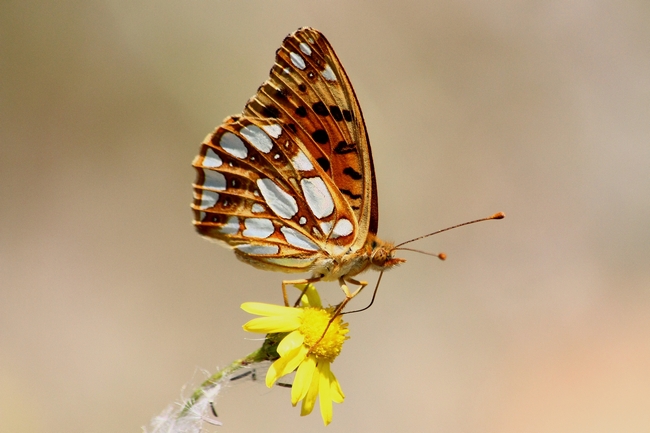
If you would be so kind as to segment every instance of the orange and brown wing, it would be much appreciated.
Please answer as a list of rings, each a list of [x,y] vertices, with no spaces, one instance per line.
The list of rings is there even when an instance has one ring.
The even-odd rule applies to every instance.
[[[315,30],[306,28],[287,37],[278,51],[270,79],[259,88],[257,93],[247,104],[241,116],[230,117],[205,140],[193,164],[198,173],[194,186],[194,223],[199,233],[209,238],[224,242],[234,248],[240,258],[258,267],[289,272],[302,272],[308,269],[318,257],[339,255],[349,250],[362,247],[369,233],[376,234],[377,204],[371,156],[361,111],[349,81],[333,50],[325,38]]]
[[[369,234],[376,234],[378,222],[378,205],[372,157],[366,129],[360,106],[348,76],[329,42],[319,31],[309,28],[303,28],[286,37],[276,55],[275,64],[270,73],[270,78],[259,89],[257,93],[248,103],[243,114],[247,116],[278,120],[296,135],[339,190],[343,198],[353,210],[359,227],[354,247],[359,247],[364,244]]]

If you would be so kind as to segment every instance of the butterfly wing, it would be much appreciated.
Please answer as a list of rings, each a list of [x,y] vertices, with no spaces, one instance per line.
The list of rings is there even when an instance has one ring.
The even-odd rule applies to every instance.
[[[361,112],[348,78],[329,43],[320,33],[312,29],[304,28],[287,37],[276,54],[276,61],[269,78],[247,104],[241,116],[230,117],[203,142],[200,152],[193,164],[198,173],[194,188],[194,223],[200,234],[232,246],[240,258],[258,267],[289,272],[305,272],[322,254],[335,255],[363,246],[369,233],[376,233],[377,205],[371,154]]]
[[[275,65],[271,70],[270,79],[261,86],[257,93],[249,102],[244,111],[244,115],[266,118],[279,118],[291,128],[296,128],[296,134],[305,145],[309,152],[324,170],[353,210],[359,226],[355,246],[364,244],[369,234],[377,234],[378,214],[378,205],[373,164],[366,128],[360,106],[350,81],[332,46],[320,32],[311,28],[303,28],[285,38],[276,55]]]

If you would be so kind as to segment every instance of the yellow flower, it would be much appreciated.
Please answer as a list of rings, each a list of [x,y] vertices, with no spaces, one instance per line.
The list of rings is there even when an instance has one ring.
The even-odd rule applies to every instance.
[[[270,367],[266,377],[266,384],[270,387],[281,377],[297,369],[291,392],[291,401],[294,406],[302,399],[301,416],[310,415],[319,396],[321,415],[326,426],[332,421],[332,402],[341,403],[344,399],[344,395],[336,378],[330,369],[330,365],[339,354],[343,343],[347,339],[348,324],[342,321],[340,314],[332,320],[333,308],[323,308],[316,290],[313,285],[308,285],[300,307],[288,307],[262,303],[249,302],[242,304],[241,308],[248,313],[263,316],[249,321],[243,327],[245,331],[261,333],[288,333],[277,346],[277,353],[281,356]]]

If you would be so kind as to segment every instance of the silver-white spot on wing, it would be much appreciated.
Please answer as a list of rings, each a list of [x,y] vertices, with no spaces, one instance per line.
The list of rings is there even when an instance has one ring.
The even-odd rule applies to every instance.
[[[315,244],[308,238],[301,233],[291,228],[287,227],[281,227],[281,231],[288,243],[298,248],[311,251],[316,251],[320,248]]]
[[[207,169],[203,169],[204,177],[204,182],[201,186],[206,189],[213,190],[226,190],[226,178],[222,173],[215,171]]]
[[[264,218],[246,218],[244,221],[245,229],[242,234],[246,237],[263,238],[267,238],[274,233],[275,229],[271,220]]]
[[[274,213],[282,218],[289,219],[293,217],[298,211],[297,201],[274,182],[266,177],[262,179],[258,179],[256,183],[265,201]]]
[[[301,52],[308,56],[311,56],[312,52],[311,48],[306,43],[302,42],[299,44],[299,48]]]
[[[215,168],[219,167],[222,165],[222,161],[220,157],[210,148],[208,148],[202,162],[202,167]]]
[[[342,218],[337,221],[331,234],[330,233],[330,238],[336,238],[346,236],[353,232],[353,225],[348,219]]]
[[[244,158],[248,155],[248,150],[241,139],[234,134],[230,132],[225,132],[221,137],[219,142],[221,147],[228,153],[238,158]]]
[[[333,71],[329,65],[326,65],[324,70],[321,73],[324,78],[329,81],[335,81],[337,80],[336,76]]]
[[[243,244],[235,247],[240,251],[247,254],[256,255],[271,255],[279,253],[279,246],[275,245],[261,245]]]
[[[239,219],[235,216],[230,216],[227,221],[225,225],[224,225],[220,228],[220,232],[223,234],[229,235],[236,234],[239,232],[240,226]]]
[[[280,136],[282,132],[282,128],[280,125],[276,124],[271,124],[273,125],[266,125],[262,126],[262,127],[267,134],[276,139]]]
[[[304,259],[296,258],[270,258],[265,260],[266,262],[276,264],[282,266],[294,268],[306,268],[311,266],[314,261],[314,258],[302,258]]]
[[[292,163],[297,170],[302,171],[310,171],[314,169],[313,165],[304,153],[299,149],[298,152],[292,159]]]
[[[264,153],[269,153],[273,146],[273,143],[269,137],[262,129],[255,125],[248,125],[240,131],[243,136],[257,149]]]
[[[293,65],[302,70],[305,69],[306,65],[304,60],[299,54],[292,52],[290,52],[290,58]]]
[[[252,213],[261,213],[265,211],[265,207],[258,203],[254,203],[251,209]]]
[[[334,209],[334,203],[331,195],[324,181],[319,177],[314,177],[312,178],[305,178],[301,180],[301,186],[306,200],[313,214],[319,219],[331,215]]]
[[[199,207],[201,209],[207,209],[213,207],[217,202],[219,198],[219,193],[212,191],[202,191],[200,196],[201,200]]]
[[[327,235],[328,234],[331,232],[332,228],[332,222],[328,221],[322,221],[324,222],[320,222],[320,227],[323,233]]]
[[[305,217],[303,215],[301,218],[300,216],[299,223],[300,225],[304,225],[306,222],[307,221]]]

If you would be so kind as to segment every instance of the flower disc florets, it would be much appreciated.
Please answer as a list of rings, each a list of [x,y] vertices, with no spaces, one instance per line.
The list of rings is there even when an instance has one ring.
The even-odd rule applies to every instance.
[[[326,309],[309,307],[303,309],[301,317],[301,325],[298,331],[304,336],[304,340],[303,344],[310,349],[310,353],[318,358],[331,362],[340,354],[343,343],[347,338],[348,328],[348,324],[342,321],[340,315],[330,322],[333,309]]]

